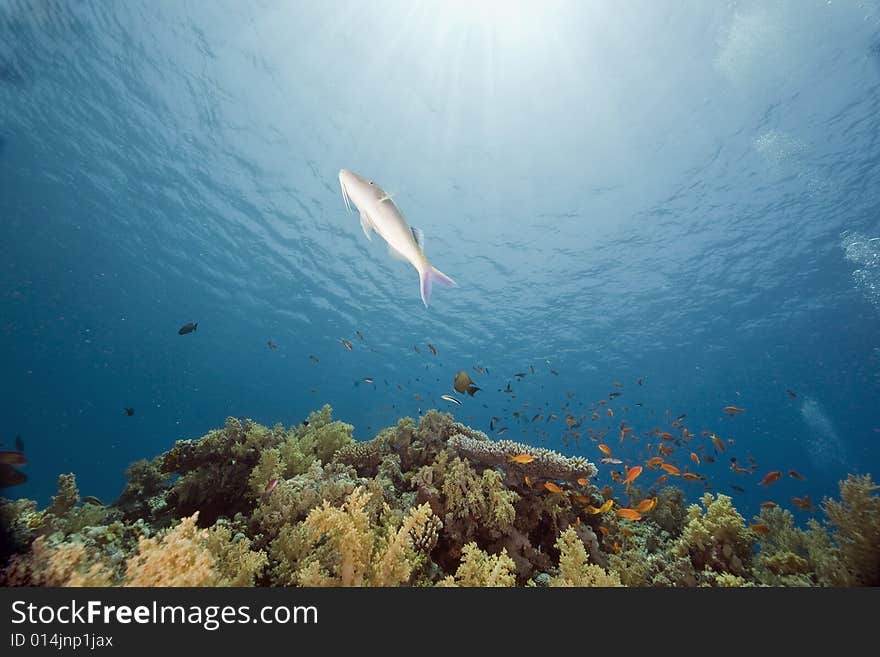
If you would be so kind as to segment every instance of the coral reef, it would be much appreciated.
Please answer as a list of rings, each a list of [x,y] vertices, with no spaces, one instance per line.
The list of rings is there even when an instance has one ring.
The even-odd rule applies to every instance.
[[[327,405],[296,426],[267,427],[234,417],[198,440],[183,440],[155,458],[130,464],[121,496],[109,506],[80,496],[74,474],[60,474],[57,493],[44,510],[31,500],[0,501],[0,584],[50,586],[661,586],[859,586],[880,584],[880,497],[870,476],[851,476],[840,485],[840,500],[823,500],[824,517],[798,527],[791,512],[778,507],[762,509],[749,527],[728,496],[704,494],[699,505],[687,505],[684,491],[674,486],[645,491],[638,486],[599,489],[591,482],[597,471],[590,461],[511,441],[495,441],[433,409],[417,420],[404,417],[369,440],[354,442],[352,426],[334,419]],[[617,507],[638,505],[656,496],[638,522],[624,519],[612,511],[596,513],[609,496]]]

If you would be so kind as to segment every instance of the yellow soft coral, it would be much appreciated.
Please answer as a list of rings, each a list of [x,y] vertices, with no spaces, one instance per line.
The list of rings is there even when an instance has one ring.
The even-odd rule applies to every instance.
[[[550,580],[550,586],[557,587],[619,587],[623,586],[616,573],[608,573],[598,565],[588,563],[589,559],[583,542],[573,527],[569,527],[561,533],[556,543],[556,547],[560,550],[559,567],[559,574]]]
[[[386,506],[386,526],[374,525],[367,509],[373,495],[363,488],[359,488],[351,493],[341,507],[334,507],[328,502],[312,510],[304,522],[307,546],[312,558],[298,570],[296,578],[302,586],[393,586],[407,583],[416,567],[423,561],[424,554],[434,546],[440,524],[427,503],[412,509],[404,517],[395,519]],[[312,550],[322,542],[324,548],[329,546],[330,550]]]
[[[515,585],[515,575],[516,565],[504,549],[497,555],[490,555],[480,549],[476,543],[472,542],[463,546],[461,562],[454,577],[448,576],[439,582],[437,586],[448,587],[511,587]]]
[[[138,547],[138,553],[128,560],[126,570],[126,586],[138,587],[157,586],[215,586],[221,578],[217,568],[217,560],[205,545],[209,535],[208,530],[200,529],[196,526],[198,511],[160,537],[150,538],[141,537]]]

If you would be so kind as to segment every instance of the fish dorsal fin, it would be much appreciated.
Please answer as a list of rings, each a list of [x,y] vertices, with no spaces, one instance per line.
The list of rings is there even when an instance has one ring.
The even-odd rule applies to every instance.
[[[424,249],[424,234],[422,230],[415,227],[411,227],[412,234],[416,242],[421,249]]]
[[[362,211],[360,214],[360,220],[361,226],[365,235],[370,242],[372,240],[370,231],[372,227],[372,224],[369,219],[366,213]]]
[[[408,262],[408,259],[399,251],[393,247],[389,243],[388,248],[388,252],[391,257],[397,260],[404,262]]]

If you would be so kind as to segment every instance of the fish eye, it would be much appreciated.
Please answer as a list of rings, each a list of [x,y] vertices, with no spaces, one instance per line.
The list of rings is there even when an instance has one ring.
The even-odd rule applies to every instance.
[[[374,185],[374,182],[372,181],[369,182],[370,185]]]

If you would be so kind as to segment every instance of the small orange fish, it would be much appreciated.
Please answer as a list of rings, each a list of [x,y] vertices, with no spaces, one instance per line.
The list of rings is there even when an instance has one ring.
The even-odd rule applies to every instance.
[[[646,463],[648,467],[653,469],[663,464],[663,457],[656,456],[649,459]]]
[[[582,486],[586,486],[590,483],[589,482],[588,478],[584,477],[582,477],[577,479],[577,483]]]
[[[674,452],[674,448],[666,446],[667,445],[660,445],[658,449],[661,455],[665,456],[669,456]]]
[[[691,452],[690,455],[691,460],[697,465],[699,466],[700,465],[700,461],[699,457],[695,452]]]
[[[599,444],[598,447],[602,453],[609,457],[611,456],[612,452],[610,448],[607,445],[603,444]]]
[[[714,433],[710,435],[710,437],[716,447],[719,451],[724,452],[726,448],[723,442]]]
[[[621,517],[628,520],[635,521],[641,520],[642,517],[640,513],[634,509],[628,508],[622,508],[617,510],[617,514]]]
[[[796,507],[800,510],[814,511],[813,505],[809,496],[804,496],[803,498],[793,497],[792,500]]]
[[[606,499],[606,501],[597,509],[596,513],[605,513],[613,508],[613,499]]]
[[[778,506],[777,504],[771,501],[767,501],[760,504],[761,508],[774,508]]]
[[[756,523],[749,525],[749,528],[761,535],[765,536],[770,533],[770,528],[766,524],[760,523]]]
[[[524,480],[526,484],[529,488],[533,488],[533,483],[531,479],[527,474],[524,479]]]
[[[683,479],[691,481],[702,481],[704,478],[696,473],[686,472],[682,474]]]
[[[604,526],[599,526],[598,528],[600,532],[601,532],[603,536],[608,537],[610,534],[609,530]]]
[[[598,508],[592,505],[587,505],[584,510],[589,514],[590,514],[594,515],[599,513],[599,512]]]
[[[798,480],[805,480],[805,477],[798,472],[794,470],[789,470],[788,473],[791,478]]]
[[[781,476],[781,471],[771,471],[760,481],[758,485],[767,486],[777,481]]]
[[[665,440],[670,441],[674,439],[674,437],[671,433],[667,432],[659,432],[658,436],[662,439]]]
[[[589,499],[585,496],[578,494],[572,495],[572,499],[575,503],[583,505],[589,505]]]
[[[522,453],[509,457],[509,461],[515,463],[523,465],[530,463],[534,460],[534,456],[530,454],[526,453]]]
[[[543,484],[545,489],[553,493],[558,494],[564,494],[563,489],[556,484],[548,481]]]
[[[635,466],[627,471],[625,481],[627,485],[631,484],[633,481],[639,477],[643,470],[642,466]]]
[[[657,486],[661,486],[661,485],[665,484],[668,478],[668,474],[662,474],[658,479],[656,483]]]
[[[740,407],[732,406],[724,406],[724,412],[731,416],[739,414],[744,413],[746,409]]]
[[[620,551],[620,546],[618,542],[616,540],[613,544],[612,548],[615,553]]]
[[[676,476],[680,476],[680,470],[675,466],[671,464],[667,463],[663,463],[660,467],[666,472],[671,475]]]
[[[647,498],[643,500],[637,505],[635,509],[637,513],[643,514],[648,513],[653,510],[656,506],[658,500],[657,496],[652,498]]]

